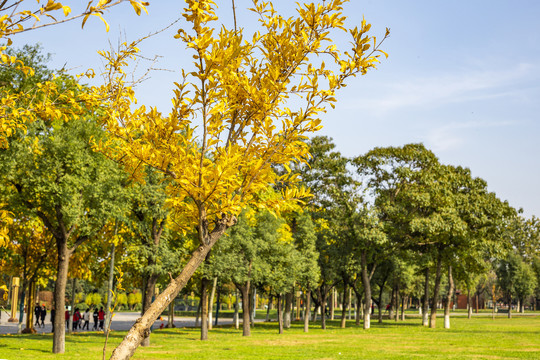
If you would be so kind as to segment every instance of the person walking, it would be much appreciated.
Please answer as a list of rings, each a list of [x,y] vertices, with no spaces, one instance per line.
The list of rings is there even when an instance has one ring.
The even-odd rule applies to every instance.
[[[45,305],[42,305],[40,312],[41,326],[41,327],[45,327],[44,322],[47,312]]]
[[[55,307],[53,306],[51,310],[51,317],[52,329],[52,333],[54,333],[54,328],[55,330],[54,324],[55,314],[56,310],[55,312]]]
[[[94,320],[93,330],[97,331],[98,329],[98,321],[99,315],[97,307],[94,309],[93,316],[93,322]]]
[[[90,310],[91,309],[87,308],[83,316],[84,321],[84,325],[83,325],[82,329],[83,331],[86,327],[86,330],[89,330],[90,316]]]
[[[39,304],[36,304],[34,309],[35,323],[34,325],[40,327],[40,322],[41,306],[40,308]]]
[[[98,314],[99,324],[99,329],[103,331],[104,329],[105,312],[103,311],[103,307],[101,307]]]

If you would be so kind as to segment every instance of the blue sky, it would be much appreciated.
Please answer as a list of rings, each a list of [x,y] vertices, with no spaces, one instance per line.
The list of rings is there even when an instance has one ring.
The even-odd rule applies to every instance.
[[[386,27],[391,28],[391,35],[382,48],[390,54],[376,70],[353,80],[338,96],[338,106],[323,116],[324,129],[320,133],[332,137],[340,151],[347,156],[357,156],[376,146],[398,146],[413,142],[422,142],[445,163],[469,167],[474,175],[484,178],[493,192],[516,208],[523,207],[526,216],[540,215],[540,140],[540,2],[533,0],[510,1],[494,0],[458,1],[418,0],[351,0],[345,7],[349,26],[360,24],[363,15],[372,25],[372,35],[382,36]],[[104,15],[112,28],[107,34],[98,18],[90,19],[82,31],[79,22],[61,25],[13,37],[15,46],[39,42],[54,56],[52,66],[74,68],[73,72],[82,72],[88,68],[99,70],[102,66],[96,51],[117,43],[121,31],[128,42],[162,28],[179,17],[184,2],[171,0],[153,0],[148,8],[150,14],[137,17],[127,3]],[[151,78],[138,87],[137,94],[142,103],[156,106],[165,113],[169,109],[172,83],[179,79],[179,69],[188,68],[192,57],[179,42],[172,38],[180,24],[146,41],[140,46],[145,56],[162,55],[156,66],[168,71],[153,71]],[[253,26],[253,17],[245,10],[251,1],[236,0],[238,23],[247,28]],[[230,1],[215,1],[222,6],[223,22],[232,26]],[[275,2],[277,8],[289,13],[294,2],[281,0]]]

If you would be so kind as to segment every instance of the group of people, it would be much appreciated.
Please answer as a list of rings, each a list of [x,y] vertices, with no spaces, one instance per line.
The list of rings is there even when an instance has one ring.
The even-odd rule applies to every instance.
[[[40,306],[39,304],[36,304],[34,311],[35,319],[36,319],[35,326],[41,327],[45,326],[44,322],[47,312],[45,305]]]
[[[73,330],[80,329],[85,330],[83,329],[89,330],[90,318],[90,310],[88,307],[83,314],[81,314],[79,308],[75,308],[73,315]],[[104,330],[105,313],[102,306],[99,310],[99,312],[97,308],[94,309],[92,316],[94,324],[92,330],[98,331],[99,330]],[[68,310],[66,310],[65,313],[66,329],[69,325],[70,314]],[[54,321],[53,319],[50,320]]]

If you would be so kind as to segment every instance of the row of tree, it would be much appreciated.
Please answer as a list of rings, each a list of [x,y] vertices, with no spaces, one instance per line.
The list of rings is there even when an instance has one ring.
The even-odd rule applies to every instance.
[[[234,26],[219,25],[213,0],[187,0],[182,16],[186,21],[176,36],[194,55],[193,71],[186,71],[173,92],[171,113],[164,115],[155,109],[136,104],[135,92],[124,69],[137,54],[139,41],[120,45],[118,50],[101,53],[106,63],[100,86],[83,86],[76,77],[47,69],[35,47],[18,53],[10,48],[12,36],[57,22],[41,23],[39,18],[61,10],[68,19],[98,15],[122,1],[90,1],[85,11],[69,18],[70,8],[52,0],[42,4],[24,0],[16,3],[0,3],[0,36],[9,45],[1,48],[0,171],[2,266],[24,277],[27,289],[40,279],[55,278],[54,297],[56,309],[64,309],[68,272],[74,278],[107,279],[112,289],[115,255],[119,258],[117,288],[139,283],[143,291],[143,314],[113,353],[111,359],[128,359],[146,338],[153,322],[181,291],[207,258],[201,285],[203,299],[210,281],[218,276],[236,284],[243,297],[261,286],[287,308],[292,290],[301,287],[318,308],[325,310],[329,291],[337,285],[352,290],[364,303],[364,327],[369,327],[373,280],[381,277],[392,283],[393,303],[404,297],[410,275],[424,274],[423,314],[431,298],[431,325],[435,327],[435,314],[444,272],[450,285],[455,278],[483,272],[487,264],[518,246],[520,219],[512,208],[488,192],[485,181],[472,177],[468,169],[440,164],[435,155],[420,145],[378,149],[349,160],[334,151],[330,140],[317,137],[307,143],[307,136],[321,128],[320,114],[334,106],[336,93],[357,75],[365,75],[384,54],[365,21],[350,30],[345,23],[342,0],[299,5],[295,17],[281,16],[270,3],[254,1],[252,11],[259,19],[259,29],[252,36],[237,28],[233,4]],[[64,316],[56,311],[53,353],[64,353]],[[165,276],[170,284],[157,296],[153,293],[157,282]],[[137,15],[146,10],[146,2],[129,0]],[[349,37],[352,48],[345,49],[332,38]],[[538,245],[529,244],[525,256],[537,256]]]

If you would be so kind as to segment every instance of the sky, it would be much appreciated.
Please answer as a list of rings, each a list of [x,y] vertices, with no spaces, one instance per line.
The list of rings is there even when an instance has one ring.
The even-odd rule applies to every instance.
[[[358,26],[364,17],[372,26],[370,34],[382,38],[387,26],[392,32],[381,48],[390,55],[375,70],[354,79],[337,94],[337,108],[322,115],[324,129],[318,134],[333,137],[338,150],[350,157],[360,155],[375,147],[394,146],[421,142],[438,156],[442,163],[469,167],[474,175],[487,181],[489,189],[516,208],[523,208],[525,216],[540,215],[540,109],[540,2],[536,0],[474,0],[441,1],[434,0],[352,0],[344,6],[348,26]],[[148,15],[136,16],[128,2],[104,14],[110,26],[109,33],[98,18],[90,18],[81,30],[81,20],[25,33],[12,38],[15,46],[40,42],[46,52],[54,55],[50,67],[71,69],[71,73],[81,73],[90,67],[99,72],[103,67],[97,50],[106,50],[118,43],[118,39],[132,41],[161,29],[179,19],[185,2],[176,0],[149,0]],[[170,108],[172,82],[180,80],[180,68],[190,69],[191,55],[179,41],[173,38],[178,28],[186,24],[181,20],[168,29],[146,40],[139,46],[146,57],[160,56],[157,63],[141,62],[138,67],[143,70],[150,66],[156,69],[150,73],[150,78],[136,88],[139,103],[155,106],[166,114]],[[252,5],[250,0],[236,0],[238,22],[248,34],[255,24],[254,18],[246,9]],[[217,0],[221,22],[232,27],[231,1]],[[294,1],[275,0],[276,9],[292,16]],[[86,3],[66,0],[64,4],[77,11],[76,3]]]

